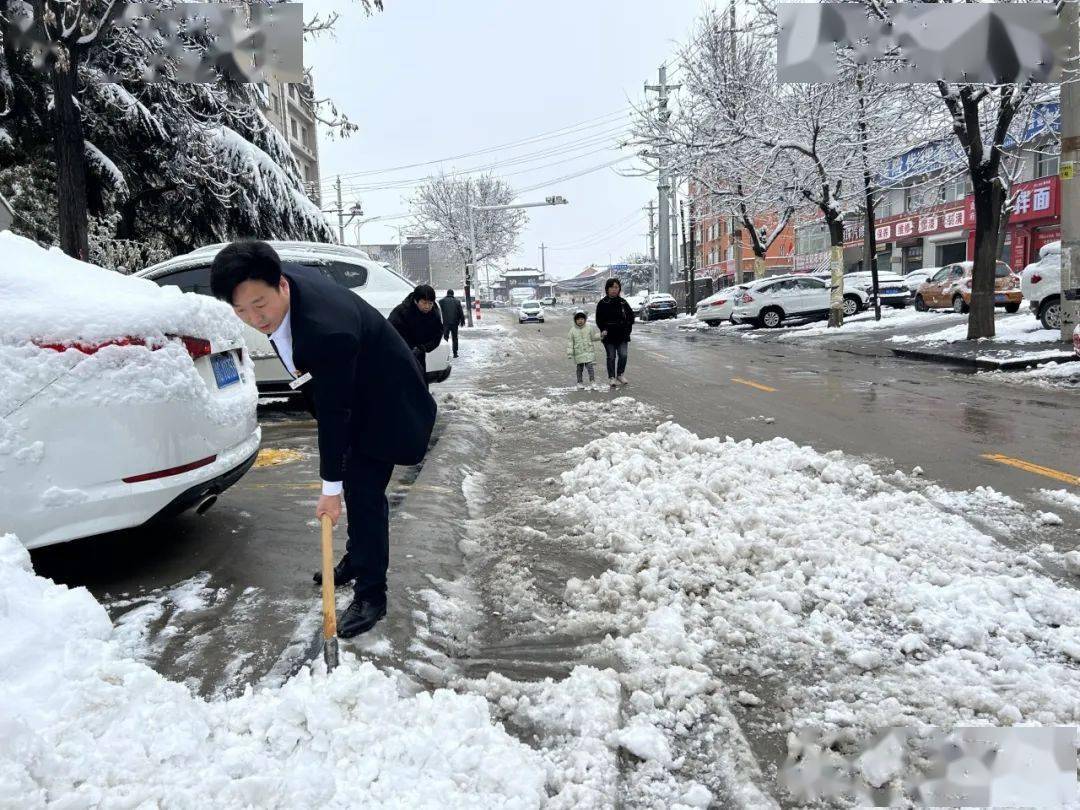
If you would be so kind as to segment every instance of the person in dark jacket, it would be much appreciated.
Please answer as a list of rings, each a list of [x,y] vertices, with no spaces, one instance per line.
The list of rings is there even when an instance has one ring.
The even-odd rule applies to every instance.
[[[249,241],[232,243],[217,254],[211,269],[211,293],[230,304],[244,322],[267,336],[318,423],[319,468],[323,488],[314,513],[318,520],[327,515],[336,526],[342,512],[342,494],[349,514],[346,554],[334,569],[335,587],[354,582],[355,598],[338,621],[338,635],[347,638],[368,631],[386,614],[386,580],[389,545],[389,510],[385,492],[395,465],[415,465],[425,457],[437,410],[409,348],[378,311],[354,293],[325,278],[318,270],[282,262],[272,247],[264,242]]]
[[[452,351],[454,359],[458,357],[459,341],[458,333],[459,327],[464,325],[466,321],[464,310],[461,303],[454,295],[454,290],[447,290],[446,296],[438,301],[442,314],[443,330],[443,341],[452,337]]]
[[[597,304],[595,316],[595,324],[601,331],[602,340],[607,354],[607,369],[610,388],[628,384],[625,374],[628,357],[628,346],[635,318],[634,312],[626,300],[621,297],[621,282],[616,278],[609,278],[605,284],[605,296]]]
[[[422,284],[417,286],[403,301],[392,310],[388,318],[389,322],[398,332],[412,352],[426,380],[426,354],[437,349],[443,339],[443,329],[440,314],[436,310],[436,294],[432,286]]]

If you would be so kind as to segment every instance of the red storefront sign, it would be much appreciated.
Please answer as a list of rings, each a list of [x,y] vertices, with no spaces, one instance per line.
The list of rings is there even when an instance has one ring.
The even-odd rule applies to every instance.
[[[1057,217],[1059,213],[1060,181],[1057,176],[1051,176],[1018,184],[1014,191],[1015,197],[1009,224],[1020,223],[1033,220]],[[970,227],[974,227],[974,197],[970,194],[966,199]]]
[[[958,201],[924,213],[897,215],[880,220],[875,223],[875,238],[878,243],[925,236],[947,231],[962,229],[969,226],[971,221],[963,202]],[[851,223],[851,228],[845,228],[845,245],[856,245],[862,241],[863,227],[861,223]]]

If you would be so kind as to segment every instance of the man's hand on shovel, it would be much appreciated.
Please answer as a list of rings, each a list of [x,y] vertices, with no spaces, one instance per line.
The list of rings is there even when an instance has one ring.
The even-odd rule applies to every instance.
[[[330,518],[332,525],[336,527],[342,512],[341,495],[320,495],[315,512],[316,519],[321,520],[324,515]]]

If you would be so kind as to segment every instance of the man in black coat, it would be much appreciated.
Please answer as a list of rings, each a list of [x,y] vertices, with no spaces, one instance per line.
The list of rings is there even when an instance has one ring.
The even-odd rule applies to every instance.
[[[415,357],[426,380],[426,354],[438,348],[444,338],[442,321],[439,312],[435,311],[436,293],[430,285],[422,284],[417,286],[405,299],[392,310],[388,317],[389,322],[403,339]]]
[[[342,493],[348,513],[347,552],[334,571],[335,587],[354,581],[355,598],[338,622],[338,635],[346,639],[371,629],[386,613],[386,577],[389,549],[389,508],[385,493],[395,465],[418,464],[426,453],[437,410],[409,348],[378,311],[354,293],[323,277],[316,269],[282,263],[271,246],[261,241],[234,242],[216,255],[211,272],[211,290],[216,297],[231,303],[239,318],[268,337],[317,419],[322,491],[315,511],[316,519],[328,515],[336,526],[342,511]]]
[[[458,328],[466,323],[466,317],[461,303],[454,295],[454,290],[447,290],[445,297],[438,302],[441,310],[444,334],[443,339],[452,338],[452,347],[453,357],[458,357],[459,342],[458,333]]]

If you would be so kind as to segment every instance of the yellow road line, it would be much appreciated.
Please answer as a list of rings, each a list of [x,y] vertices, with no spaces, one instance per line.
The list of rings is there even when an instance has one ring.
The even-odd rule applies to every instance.
[[[741,378],[733,377],[730,381],[744,385],[766,392],[776,392],[777,389],[757,383]]]
[[[1038,465],[1022,460],[998,454],[983,454],[982,458],[1015,467],[1025,471],[1040,475],[1075,486],[1080,486],[1080,476],[1074,475]]]

